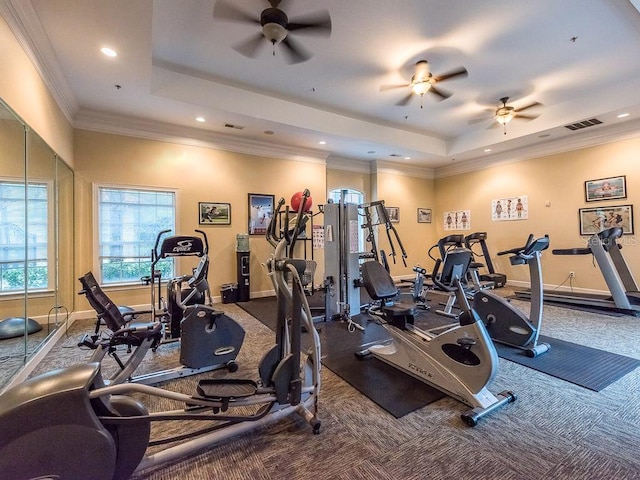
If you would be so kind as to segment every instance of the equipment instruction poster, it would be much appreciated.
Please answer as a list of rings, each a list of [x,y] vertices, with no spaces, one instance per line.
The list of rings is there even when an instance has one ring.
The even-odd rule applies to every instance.
[[[508,197],[492,200],[492,221],[500,221],[523,220],[528,219],[528,199],[526,195],[520,195],[522,196]]]
[[[444,212],[444,231],[453,230],[471,230],[471,219],[470,210],[458,210],[456,211],[452,211]]]

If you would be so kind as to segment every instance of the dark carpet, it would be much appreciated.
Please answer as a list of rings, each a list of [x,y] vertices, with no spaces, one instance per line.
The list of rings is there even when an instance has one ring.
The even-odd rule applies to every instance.
[[[496,343],[496,348],[500,357],[566,381],[594,391],[600,391],[640,366],[640,360],[569,342],[541,335],[538,342],[548,343],[551,347],[549,351],[538,357],[534,358],[528,358],[522,350]]]
[[[398,418],[441,397],[441,393],[404,374],[376,359],[358,360],[352,352],[378,341],[383,341],[389,338],[382,327],[371,321],[372,317],[364,314],[353,317],[366,327],[365,332],[348,333],[345,324],[338,322],[325,322],[319,323],[323,352],[323,364],[350,384]],[[502,358],[593,391],[600,391],[640,366],[640,360],[574,343],[542,335],[539,341],[549,343],[551,347],[550,351],[536,358],[528,358],[522,350],[495,343],[498,355]],[[273,330],[276,320],[275,297],[268,297],[237,304]],[[432,311],[421,311],[416,318],[416,326],[426,329],[451,323],[455,320],[436,314]],[[429,390],[418,401],[411,395],[397,395],[392,390],[416,391]]]
[[[443,393],[398,370],[375,358],[357,359],[355,352],[363,349],[367,346],[390,338],[383,327],[372,321],[373,317],[366,315],[358,315],[353,319],[365,327],[365,331],[348,332],[346,323],[337,321],[321,322],[316,324],[321,340],[323,365],[354,387],[396,418],[400,418],[405,415],[443,397]],[[236,304],[274,331],[276,323],[276,306],[275,297],[266,297]],[[302,343],[304,349],[310,346],[310,335],[303,334]]]

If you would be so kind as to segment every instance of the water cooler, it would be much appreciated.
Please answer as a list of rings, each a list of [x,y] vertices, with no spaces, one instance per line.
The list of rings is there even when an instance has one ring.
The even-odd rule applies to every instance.
[[[250,300],[250,259],[249,238],[249,234],[237,234],[236,239],[237,274],[237,302],[245,302]]]

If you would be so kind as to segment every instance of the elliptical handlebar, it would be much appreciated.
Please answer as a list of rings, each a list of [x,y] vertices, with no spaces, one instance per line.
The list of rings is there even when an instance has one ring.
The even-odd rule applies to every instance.
[[[306,223],[308,217],[305,209],[307,201],[310,196],[310,191],[306,188],[302,193],[302,198],[297,211],[296,221],[293,228],[289,228],[289,206],[285,210],[285,220],[283,229],[280,236],[277,232],[277,228],[276,223],[280,217],[282,208],[285,204],[285,199],[281,197],[276,206],[274,213],[266,230],[266,239],[272,246],[277,247],[278,243],[284,238],[290,250],[292,250],[299,235]]]

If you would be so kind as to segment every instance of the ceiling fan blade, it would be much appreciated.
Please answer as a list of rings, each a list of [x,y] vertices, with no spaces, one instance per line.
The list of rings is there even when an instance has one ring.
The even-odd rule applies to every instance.
[[[440,100],[444,100],[449,98],[452,94],[450,93],[437,88],[433,85],[432,85],[428,92],[432,93],[440,97]]]
[[[457,69],[446,73],[442,75],[436,76],[434,78],[435,81],[438,82],[444,81],[452,78],[461,76],[464,77],[468,76],[468,73],[466,69],[467,68],[461,67]]]
[[[528,105],[517,109],[514,109],[514,112],[518,113],[533,107],[540,106],[542,106],[542,104],[538,102],[534,102],[534,103]]]
[[[310,14],[296,17],[296,19],[290,19],[287,26],[287,31],[296,31],[296,33],[305,33],[329,36],[332,29],[331,18],[328,11],[324,10]]]
[[[386,84],[388,85],[381,85],[379,89],[381,92],[399,88],[406,88],[411,86],[411,84],[407,83],[409,84],[396,84],[392,85]]]
[[[516,119],[531,120],[535,119],[539,117],[539,115],[524,115],[517,113],[514,118]]]
[[[254,23],[260,26],[260,19],[241,10],[229,3],[223,0],[218,0],[214,6],[213,15],[215,19],[231,21]]]
[[[469,120],[468,123],[469,125],[473,125],[484,122],[490,120],[490,118],[486,117],[479,117]]]
[[[303,49],[301,45],[290,38],[290,36],[288,36],[283,39],[281,43],[285,48],[284,50],[289,58],[289,63],[300,63],[305,61],[309,59],[312,55]]]
[[[401,99],[395,103],[395,105],[400,106],[405,106],[410,102],[414,95],[413,92],[411,92]]]
[[[261,31],[246,40],[240,43],[233,46],[232,48],[247,57],[254,58],[258,53],[259,49],[263,46],[267,44],[266,40]]]

